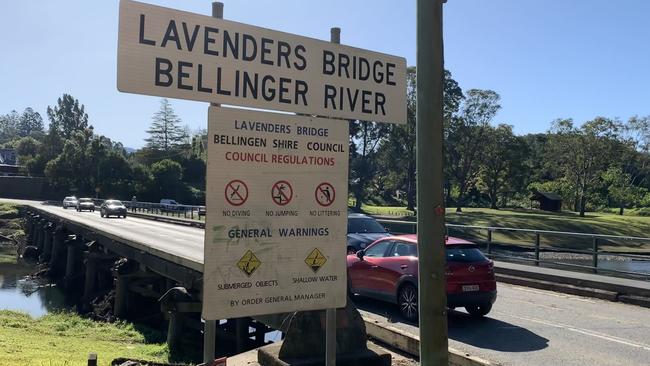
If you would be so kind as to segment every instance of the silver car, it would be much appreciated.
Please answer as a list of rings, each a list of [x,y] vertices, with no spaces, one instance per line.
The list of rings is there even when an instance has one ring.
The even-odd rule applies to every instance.
[[[64,198],[62,205],[63,208],[66,209],[69,207],[76,208],[78,201],[76,197],[74,196],[69,196]]]
[[[95,206],[93,200],[90,198],[80,198],[76,207],[76,208],[78,212],[83,211],[87,211],[94,212]]]

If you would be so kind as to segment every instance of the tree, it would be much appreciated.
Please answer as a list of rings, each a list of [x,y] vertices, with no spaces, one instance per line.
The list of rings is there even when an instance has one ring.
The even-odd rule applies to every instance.
[[[484,150],[484,139],[487,127],[501,107],[499,103],[500,97],[496,92],[489,90],[472,89],[467,91],[462,106],[460,115],[451,117],[445,133],[446,140],[445,144],[447,163],[447,172],[450,178],[456,186],[458,194],[457,212],[461,212],[461,206],[465,204],[465,197],[469,189],[474,186],[479,174],[480,163]],[[447,198],[449,201],[451,194],[451,187],[447,188]]]
[[[151,165],[151,173],[153,180],[153,192],[158,199],[165,197],[177,197],[181,194],[184,187],[182,180],[182,168],[180,164],[170,159],[164,159]]]
[[[31,107],[27,107],[23,112],[18,123],[17,128],[17,133],[20,137],[24,137],[29,136],[35,133],[42,133],[44,130],[43,120],[40,114],[34,111]]]
[[[416,87],[416,71],[415,67],[410,67],[407,71],[407,123],[402,125],[392,125],[386,146],[381,147],[389,150],[386,153],[390,170],[397,173],[401,178],[402,183],[400,188],[406,192],[407,209],[413,210],[415,206],[416,194],[416,109],[417,102]],[[457,112],[461,101],[463,97],[462,91],[448,70],[444,71],[443,106],[445,125],[448,125],[452,115]]]
[[[523,162],[525,146],[513,133],[511,125],[501,124],[495,128],[487,127],[485,137],[483,163],[480,169],[480,176],[481,184],[486,191],[490,199],[490,208],[497,209],[498,196],[504,192],[509,182],[515,182]]]
[[[0,144],[10,141],[17,136],[17,130],[20,119],[18,113],[13,109],[9,114],[0,116]]]
[[[621,130],[621,125],[618,121],[601,117],[585,123],[579,128],[574,127],[572,119],[562,119],[554,121],[552,126],[550,143],[553,152],[551,156],[561,173],[573,184],[574,192],[574,210],[579,211],[582,218],[585,214],[587,199],[594,189],[596,184],[601,180],[602,172],[606,170],[616,158],[617,154],[621,151],[621,145],[617,139]]]
[[[608,187],[608,192],[611,199],[618,203],[619,207],[619,215],[623,215],[625,206],[635,201],[641,196],[642,190],[636,186],[632,175],[626,173],[619,167],[611,167],[605,172],[604,172],[602,177]]]
[[[185,128],[180,126],[181,120],[175,113],[171,105],[167,99],[165,97],[161,101],[160,110],[154,114],[150,128],[146,131],[150,136],[145,139],[148,148],[168,152],[181,145],[186,144],[187,136]]]
[[[360,209],[367,196],[367,188],[377,170],[377,149],[381,141],[384,140],[389,130],[387,124],[368,121],[350,121],[350,163],[349,182],[350,188],[356,199],[355,208]]]
[[[47,113],[50,123],[49,130],[51,134],[64,139],[70,139],[74,133],[78,131],[82,131],[93,127],[88,125],[88,115],[85,111],[85,106],[80,104],[78,100],[67,94],[62,94],[64,95],[57,100],[57,105],[53,108],[48,106]]]

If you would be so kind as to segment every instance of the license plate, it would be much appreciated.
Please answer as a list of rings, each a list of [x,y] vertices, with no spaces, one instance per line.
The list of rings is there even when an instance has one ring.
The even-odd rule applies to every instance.
[[[479,285],[463,285],[462,287],[462,291],[465,292],[479,291]]]

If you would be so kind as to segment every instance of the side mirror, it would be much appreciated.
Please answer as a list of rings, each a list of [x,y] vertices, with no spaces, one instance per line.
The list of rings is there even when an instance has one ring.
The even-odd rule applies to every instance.
[[[362,260],[363,260],[365,253],[365,251],[363,250],[359,250],[356,254],[359,259]]]

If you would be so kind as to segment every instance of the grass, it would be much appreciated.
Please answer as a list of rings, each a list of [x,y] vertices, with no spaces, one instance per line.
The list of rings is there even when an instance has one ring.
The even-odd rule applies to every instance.
[[[0,235],[9,238],[13,238],[14,240],[24,238],[24,233],[21,222],[18,206],[10,203],[0,202]],[[16,252],[16,246],[13,242],[3,243],[0,239],[0,264],[16,264],[17,259]]]
[[[646,237],[650,239],[650,217],[626,215],[622,216],[610,213],[587,213],[585,217],[580,217],[577,213],[569,212],[554,213],[535,210],[517,209],[504,209],[498,210],[482,208],[464,208],[462,213],[456,213],[454,207],[446,210],[446,222],[450,224],[515,228],[523,229],[570,232],[622,236]],[[556,235],[542,235],[540,239],[541,245],[569,249],[590,249],[592,244],[591,238],[580,238]],[[621,252],[650,251],[650,242],[613,240],[600,241],[600,248],[604,250]],[[493,232],[492,242],[533,245],[535,238],[534,233],[502,232]],[[487,230],[460,229],[450,228],[449,235],[464,237],[475,240],[487,240]],[[368,212],[382,212],[381,208],[373,207]]]
[[[0,244],[0,265],[7,264],[16,264],[17,262],[16,247],[12,244]]]
[[[125,357],[164,362],[168,359],[169,353],[166,344],[148,342],[145,334],[137,330],[132,324],[123,322],[113,323],[98,322],[83,318],[73,313],[52,313],[36,319],[24,313],[5,310],[0,310],[0,365],[5,366],[26,365],[61,366],[86,365],[88,353],[98,353],[99,365],[109,365],[114,358]]]

